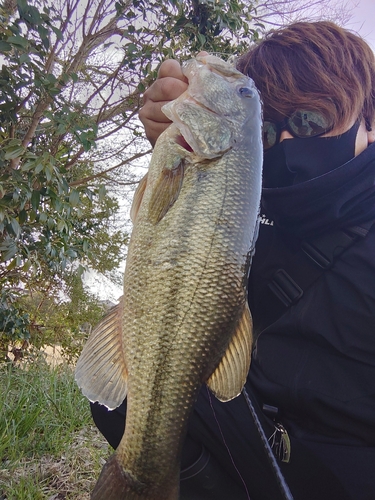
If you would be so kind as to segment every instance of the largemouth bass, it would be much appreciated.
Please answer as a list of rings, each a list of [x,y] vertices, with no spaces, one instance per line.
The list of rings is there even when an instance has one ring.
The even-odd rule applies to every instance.
[[[229,64],[214,56],[203,55],[189,61],[182,70],[190,82],[187,91],[174,101],[164,106],[163,111],[174,122],[157,140],[147,176],[140,184],[135,194],[132,209],[133,228],[126,263],[123,300],[95,329],[84,348],[76,367],[76,381],[90,401],[97,401],[113,410],[127,397],[126,429],[115,453],[104,466],[91,498],[95,500],[177,500],[179,495],[179,459],[186,431],[187,421],[202,384],[206,383],[217,397],[226,402],[241,393],[249,369],[252,343],[252,328],[246,288],[251,257],[255,239],[261,190],[262,147],[261,140],[261,107],[258,93],[252,81]]]

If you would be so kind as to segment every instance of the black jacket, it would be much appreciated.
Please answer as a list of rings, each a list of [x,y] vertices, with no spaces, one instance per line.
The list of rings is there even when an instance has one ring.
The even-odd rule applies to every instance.
[[[367,235],[348,248],[335,262],[333,268],[322,273],[316,281],[304,291],[303,297],[274,322],[263,330],[258,339],[249,376],[249,380],[258,393],[262,402],[279,408],[282,422],[290,433],[296,437],[350,444],[375,446],[375,225],[370,226],[375,219],[375,143],[351,161],[322,176],[288,187],[263,190],[263,217],[249,280],[249,301],[255,327],[263,322],[273,304],[264,304],[264,291],[273,275],[294,252],[298,253],[301,240],[308,240],[320,234],[328,234],[336,229],[362,225],[370,229]]]

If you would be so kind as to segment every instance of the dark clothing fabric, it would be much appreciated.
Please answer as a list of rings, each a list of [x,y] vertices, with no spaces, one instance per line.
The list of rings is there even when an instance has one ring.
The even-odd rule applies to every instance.
[[[302,299],[294,305],[278,320],[263,331],[259,337],[249,376],[251,383],[265,402],[280,408],[284,422],[296,437],[315,440],[319,434],[323,442],[331,441],[336,444],[375,447],[375,226],[372,226],[368,235],[347,249],[334,264],[333,268],[323,273],[313,285],[305,291]],[[273,274],[298,247],[299,241],[295,233],[317,233],[316,224],[321,220],[323,228],[334,229],[364,223],[375,216],[375,143],[354,159],[336,170],[311,181],[286,188],[282,196],[280,188],[275,198],[269,194],[267,216],[275,214],[282,199],[288,206],[290,222],[288,233],[275,224],[262,224],[251,271],[249,286],[249,300],[255,326],[262,316],[267,314],[267,305],[261,302],[263,291]],[[305,205],[304,229],[299,221],[301,216],[298,189],[305,193]],[[307,198],[308,190],[304,184],[321,185],[320,196]],[[308,209],[316,214],[311,225],[307,214]],[[330,181],[336,173],[336,184]],[[296,199],[294,212],[290,209]],[[319,215],[320,211],[326,215],[323,219]],[[290,199],[290,192],[293,188],[295,192]],[[348,181],[345,169],[349,172]]]
[[[203,446],[215,460],[217,476],[225,477],[226,491],[232,491],[224,500],[284,500],[245,402],[243,395],[227,403],[221,403],[203,386],[188,425],[188,432],[182,454],[182,464],[191,464],[195,452]],[[351,482],[352,474],[348,474],[352,467],[359,469],[358,452],[356,448],[349,449],[349,454],[341,449],[331,457],[337,470],[332,470],[329,461],[325,463],[320,459],[327,454],[323,446],[321,450],[318,445],[316,452],[292,437],[292,455],[290,464],[279,463],[281,470],[293,494],[294,500],[373,500],[374,480],[371,470],[373,459],[365,463],[365,472],[354,476],[353,485]],[[126,401],[113,412],[98,404],[92,404],[92,412],[96,425],[114,448],[118,446],[125,427]],[[223,485],[219,483],[219,492],[217,496],[207,495],[198,484],[182,480],[180,486],[182,500],[221,500]],[[267,436],[271,437],[274,430],[272,422],[265,418],[258,406],[257,410]],[[341,470],[348,475],[349,487],[341,482]],[[255,402],[254,394],[251,401]],[[251,385],[247,384],[248,391]],[[364,475],[365,481],[361,482]]]
[[[291,490],[295,500],[373,500],[375,495],[375,224],[366,236],[345,250],[331,269],[322,273],[315,283],[305,290],[302,298],[262,332],[258,338],[246,387],[256,405],[266,434],[272,440],[273,422],[261,413],[263,403],[279,408],[279,419],[288,432],[291,440],[291,458],[289,463],[280,463],[280,467]],[[364,224],[375,219],[375,143],[353,160],[319,177],[284,188],[263,189],[263,217],[249,280],[249,301],[255,328],[267,314],[267,304],[261,303],[265,288],[273,275],[293,253],[299,251],[300,240],[338,229]],[[202,444],[244,493],[244,497],[253,500],[283,500],[243,395],[227,403],[220,402],[203,386],[189,422],[188,433],[182,459],[184,466],[188,464]],[[112,445],[116,447],[124,429],[125,405],[110,413],[99,405],[91,405],[95,422]],[[227,500],[242,500],[242,496],[234,496]],[[195,500],[204,499],[197,494]]]
[[[308,237],[340,227],[356,225],[375,218],[375,143],[366,148],[362,153],[343,165],[325,174],[297,184],[281,188],[264,188],[262,192],[263,208],[265,214],[283,232],[302,238]]]

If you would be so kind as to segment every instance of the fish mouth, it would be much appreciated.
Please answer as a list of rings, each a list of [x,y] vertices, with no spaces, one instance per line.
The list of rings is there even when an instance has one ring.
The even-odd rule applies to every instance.
[[[193,152],[193,149],[186,140],[181,133],[176,138],[176,143],[180,146],[182,147],[189,152]]]

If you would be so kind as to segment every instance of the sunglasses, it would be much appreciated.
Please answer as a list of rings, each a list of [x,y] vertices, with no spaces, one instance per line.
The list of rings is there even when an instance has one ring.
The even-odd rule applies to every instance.
[[[289,117],[280,122],[264,121],[263,126],[263,144],[264,150],[268,150],[279,142],[282,130],[287,130],[293,137],[302,138],[308,138],[320,136],[332,130],[333,126],[320,112],[303,110],[297,110]]]

